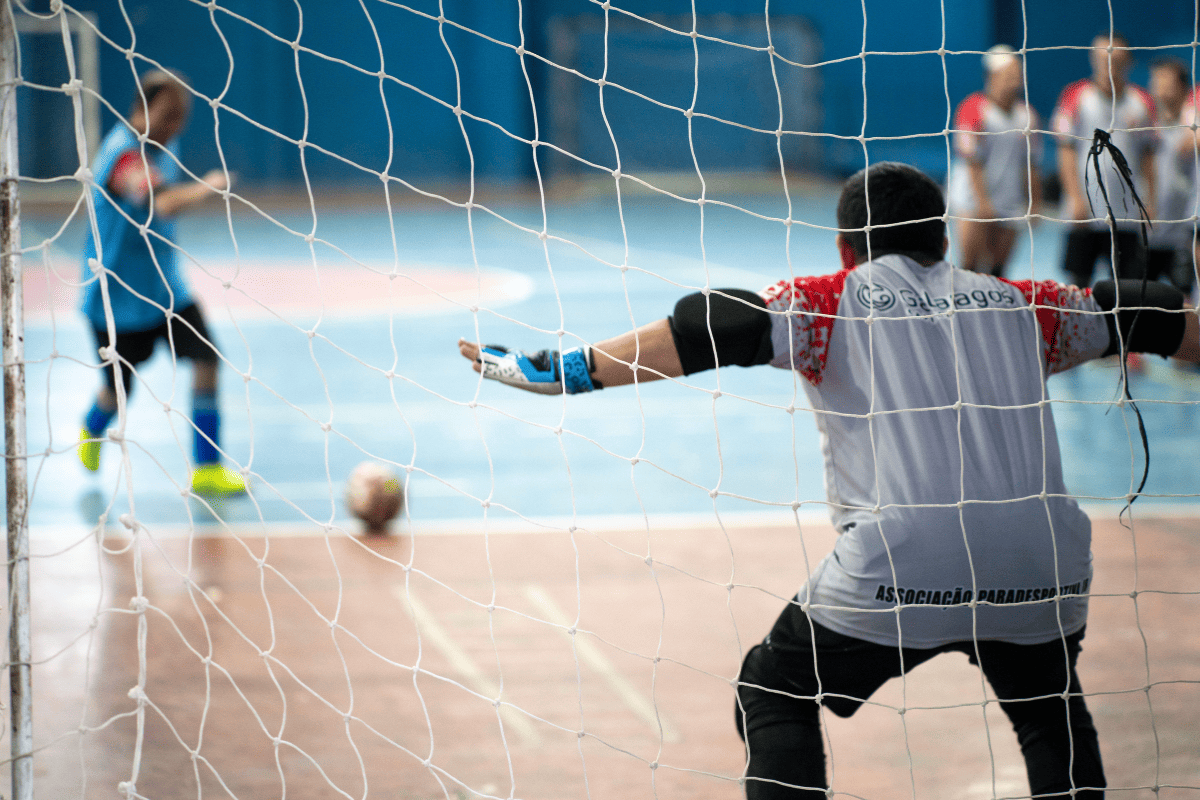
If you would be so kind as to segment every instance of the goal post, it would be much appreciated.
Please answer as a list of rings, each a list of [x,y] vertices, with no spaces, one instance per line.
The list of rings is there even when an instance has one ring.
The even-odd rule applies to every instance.
[[[9,712],[11,789],[14,799],[29,800],[33,799],[33,709],[29,544],[29,524],[23,295],[20,252],[21,236],[17,123],[17,90],[18,80],[16,34],[12,3],[5,2],[0,10],[0,308],[2,330],[7,549],[7,599]]]

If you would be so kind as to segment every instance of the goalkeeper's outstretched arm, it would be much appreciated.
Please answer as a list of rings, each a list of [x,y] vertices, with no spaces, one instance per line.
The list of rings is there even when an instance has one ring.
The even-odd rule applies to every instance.
[[[661,319],[634,330],[600,342],[592,346],[560,352],[548,350],[532,353],[519,352],[497,345],[482,345],[462,339],[458,342],[461,355],[473,362],[473,369],[490,378],[531,391],[549,394],[562,394],[564,366],[569,378],[564,384],[568,393],[629,384],[635,381],[635,371],[631,365],[637,364],[636,380],[640,382],[679,377],[683,372],[667,319]],[[578,373],[586,367],[588,381],[584,382]]]
[[[755,293],[738,289],[722,289],[685,296],[676,304],[673,315],[593,345],[560,352],[549,349],[532,353],[513,350],[499,345],[484,345],[459,339],[459,351],[482,375],[529,391],[550,394],[587,392],[595,389],[683,376],[720,366],[751,366],[768,363],[773,355],[770,333],[770,318],[763,299]]]
[[[676,304],[673,315],[596,344],[563,351],[544,350],[533,353],[518,351],[499,345],[483,345],[459,339],[460,353],[484,376],[533,392],[551,394],[588,392],[595,389],[683,376],[720,366],[751,366],[769,363],[773,356],[770,315],[761,296],[744,290],[724,289],[688,295]],[[1200,321],[1195,310],[1185,308],[1182,292],[1163,284],[1130,279],[1119,284],[1106,280],[1095,285],[1094,296],[1105,317],[1110,329],[1110,346],[1104,355],[1116,354],[1122,345],[1127,351],[1154,353],[1200,364]]]

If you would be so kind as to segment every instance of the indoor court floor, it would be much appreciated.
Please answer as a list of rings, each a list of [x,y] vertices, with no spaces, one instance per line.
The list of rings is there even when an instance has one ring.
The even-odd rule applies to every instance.
[[[743,651],[765,635],[809,560],[828,552],[835,536],[827,523],[732,525],[723,530],[710,519],[640,528],[598,527],[505,533],[351,538],[207,536],[143,540],[140,589],[134,584],[128,537],[109,536],[99,557],[93,540],[34,564],[35,653],[54,658],[35,672],[38,797],[108,797],[134,774],[138,668],[136,596],[147,598],[144,726],[136,786],[140,797],[435,798],[739,798],[743,751],[734,730],[733,679]],[[1196,719],[1200,704],[1200,557],[1195,516],[1136,519],[1132,532],[1108,518],[1095,524],[1095,580],[1079,675],[1099,732],[1112,798],[1200,798]],[[851,719],[826,715],[834,796],[844,798],[950,800],[1019,797],[1028,793],[1016,737],[975,669],[959,654],[948,654],[885,686]]]
[[[789,215],[782,193],[740,192],[714,184],[705,208],[630,192],[619,207],[605,187],[547,199],[544,216],[536,195],[488,195],[472,212],[436,201],[396,203],[390,222],[381,198],[360,204],[319,194],[316,218],[303,202],[260,199],[264,213],[210,207],[181,220],[179,241],[227,366],[222,370],[223,446],[232,463],[250,469],[251,494],[211,504],[186,494],[190,372],[161,353],[142,370],[127,410],[127,470],[117,444],[106,443],[100,473],[86,474],[73,453],[80,422],[99,380],[92,341],[75,307],[83,227],[66,206],[26,207],[23,237],[25,260],[37,735],[38,797],[109,797],[136,772],[137,797],[738,798],[743,756],[733,725],[733,679],[742,653],[762,637],[809,570],[832,546],[816,431],[802,388],[784,370],[738,369],[568,399],[531,395],[480,382],[454,346],[460,336],[531,349],[591,342],[667,315],[678,297],[705,285],[757,289],[788,275],[834,272],[832,189],[807,186],[792,198],[792,228],[764,218]],[[1150,439],[1150,480],[1123,525],[1117,513],[1142,474],[1142,443],[1115,364],[1090,364],[1049,381],[1068,486],[1093,515],[1096,574],[1080,675],[1102,738],[1112,798],[1200,798],[1200,469],[1200,374],[1154,359],[1129,379]],[[967,660],[949,654],[890,684],[850,721],[828,716],[833,787],[839,798],[1010,798],[1028,792],[1013,732]],[[363,537],[342,506],[343,480],[360,460],[388,460],[406,481],[408,506],[387,537]],[[1020,240],[1009,277],[1058,278],[1059,229],[1045,223]]]

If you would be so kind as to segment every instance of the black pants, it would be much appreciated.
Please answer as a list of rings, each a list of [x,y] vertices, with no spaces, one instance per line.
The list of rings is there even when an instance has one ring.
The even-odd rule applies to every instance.
[[[1190,294],[1195,282],[1195,268],[1190,246],[1186,249],[1150,248],[1147,252],[1147,275],[1150,281],[1165,279],[1186,294]]]
[[[1076,286],[1090,287],[1097,260],[1103,258],[1112,258],[1114,254],[1114,237],[1108,229],[1098,229],[1076,225],[1067,234],[1064,255],[1064,269]],[[1118,230],[1115,236],[1116,278],[1142,279],[1146,269],[1146,251],[1139,232],[1128,230]],[[1102,275],[1101,279],[1110,279],[1112,275]]]
[[[789,604],[764,642],[748,651],[740,675],[736,711],[738,731],[748,747],[746,795],[749,800],[817,800],[826,796],[825,756],[819,718],[820,705],[839,716],[849,717],[886,681],[907,672],[942,652],[964,652],[973,664],[980,666],[1015,729],[1026,764],[1031,791],[1035,798],[1067,798],[1074,787],[1078,800],[1100,800],[1105,783],[1096,732],[1082,694],[1075,667],[1084,631],[1045,644],[1021,645],[993,641],[963,642],[930,649],[886,647],[840,634],[811,622],[795,603]]]
[[[126,395],[131,392],[133,375],[132,370],[151,357],[159,340],[168,343],[177,358],[189,359],[196,363],[215,364],[218,360],[215,342],[207,328],[204,315],[198,305],[190,304],[157,326],[148,330],[116,333],[116,352],[129,364],[123,366],[121,373]],[[108,330],[93,328],[93,334],[98,349],[109,345]],[[111,367],[105,371],[106,386],[113,392],[116,388],[116,367]]]

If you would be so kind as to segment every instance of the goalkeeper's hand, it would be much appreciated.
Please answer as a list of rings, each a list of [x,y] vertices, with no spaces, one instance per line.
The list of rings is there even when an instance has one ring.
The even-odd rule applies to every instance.
[[[594,368],[590,347],[577,348],[560,353],[555,350],[543,350],[532,353],[513,350],[500,345],[478,345],[460,340],[460,353],[475,362],[475,369],[485,377],[532,392],[550,394],[589,392],[602,387],[590,375]]]

